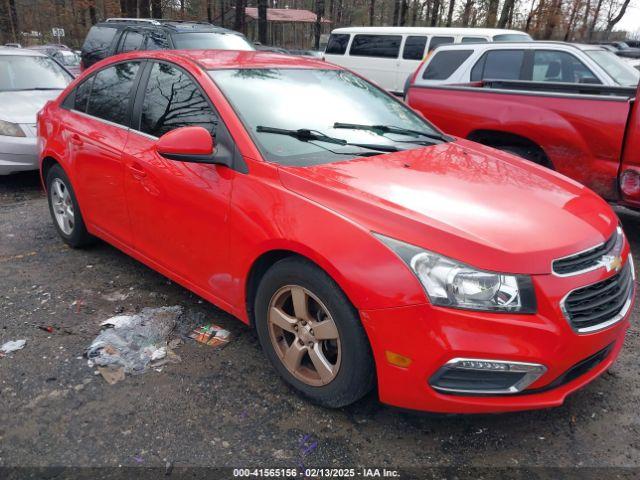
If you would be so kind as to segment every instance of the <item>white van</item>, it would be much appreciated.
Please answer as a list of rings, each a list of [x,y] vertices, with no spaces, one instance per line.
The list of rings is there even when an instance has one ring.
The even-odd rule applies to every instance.
[[[391,92],[401,95],[406,78],[414,72],[425,56],[439,45],[457,43],[504,42],[532,41],[528,34],[515,30],[476,28],[412,27],[347,27],[333,30],[324,53],[324,60],[353,70]]]

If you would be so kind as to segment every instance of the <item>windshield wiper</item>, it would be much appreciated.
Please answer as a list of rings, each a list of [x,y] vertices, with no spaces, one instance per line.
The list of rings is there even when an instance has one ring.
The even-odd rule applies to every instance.
[[[319,141],[344,146],[352,146],[384,152],[396,152],[401,150],[393,145],[355,143],[347,142],[346,140],[329,136],[321,132],[308,129],[300,129],[294,130],[263,126],[256,126],[256,132],[277,134],[290,136],[304,142]]]
[[[428,132],[392,126],[386,125],[370,125],[335,122],[333,128],[337,129],[349,129],[370,131],[379,135],[383,135],[386,133],[398,134],[418,137],[420,136],[440,141],[448,141],[448,138],[436,132]]]

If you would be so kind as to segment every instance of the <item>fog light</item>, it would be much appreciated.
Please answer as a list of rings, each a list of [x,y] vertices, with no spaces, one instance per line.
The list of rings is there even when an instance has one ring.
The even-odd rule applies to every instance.
[[[636,197],[640,196],[640,174],[634,170],[628,169],[623,172],[620,176],[620,188],[624,195],[631,197]]]
[[[391,351],[385,351],[385,355],[388,362],[393,365],[403,368],[409,367],[412,362],[410,358]]]
[[[455,358],[444,365],[428,380],[431,387],[441,392],[446,393],[476,395],[494,395],[518,393],[540,378],[546,371],[546,367],[540,364],[495,360],[460,358]]]

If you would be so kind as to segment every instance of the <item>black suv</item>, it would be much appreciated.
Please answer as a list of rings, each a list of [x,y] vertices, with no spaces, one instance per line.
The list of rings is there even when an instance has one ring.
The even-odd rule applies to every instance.
[[[146,19],[110,18],[91,27],[82,47],[82,69],[86,68],[103,59],[116,54],[137,50],[184,49],[213,49],[236,50],[255,50],[242,34],[204,22]]]

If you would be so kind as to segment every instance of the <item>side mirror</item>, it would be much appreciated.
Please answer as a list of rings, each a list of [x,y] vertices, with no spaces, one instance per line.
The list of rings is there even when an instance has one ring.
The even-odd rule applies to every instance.
[[[207,163],[211,164],[220,163],[214,157],[214,141],[209,131],[202,127],[198,126],[191,126],[187,127],[182,127],[168,132],[158,139],[155,145],[155,148],[158,154],[168,159],[177,161],[197,163]]]

